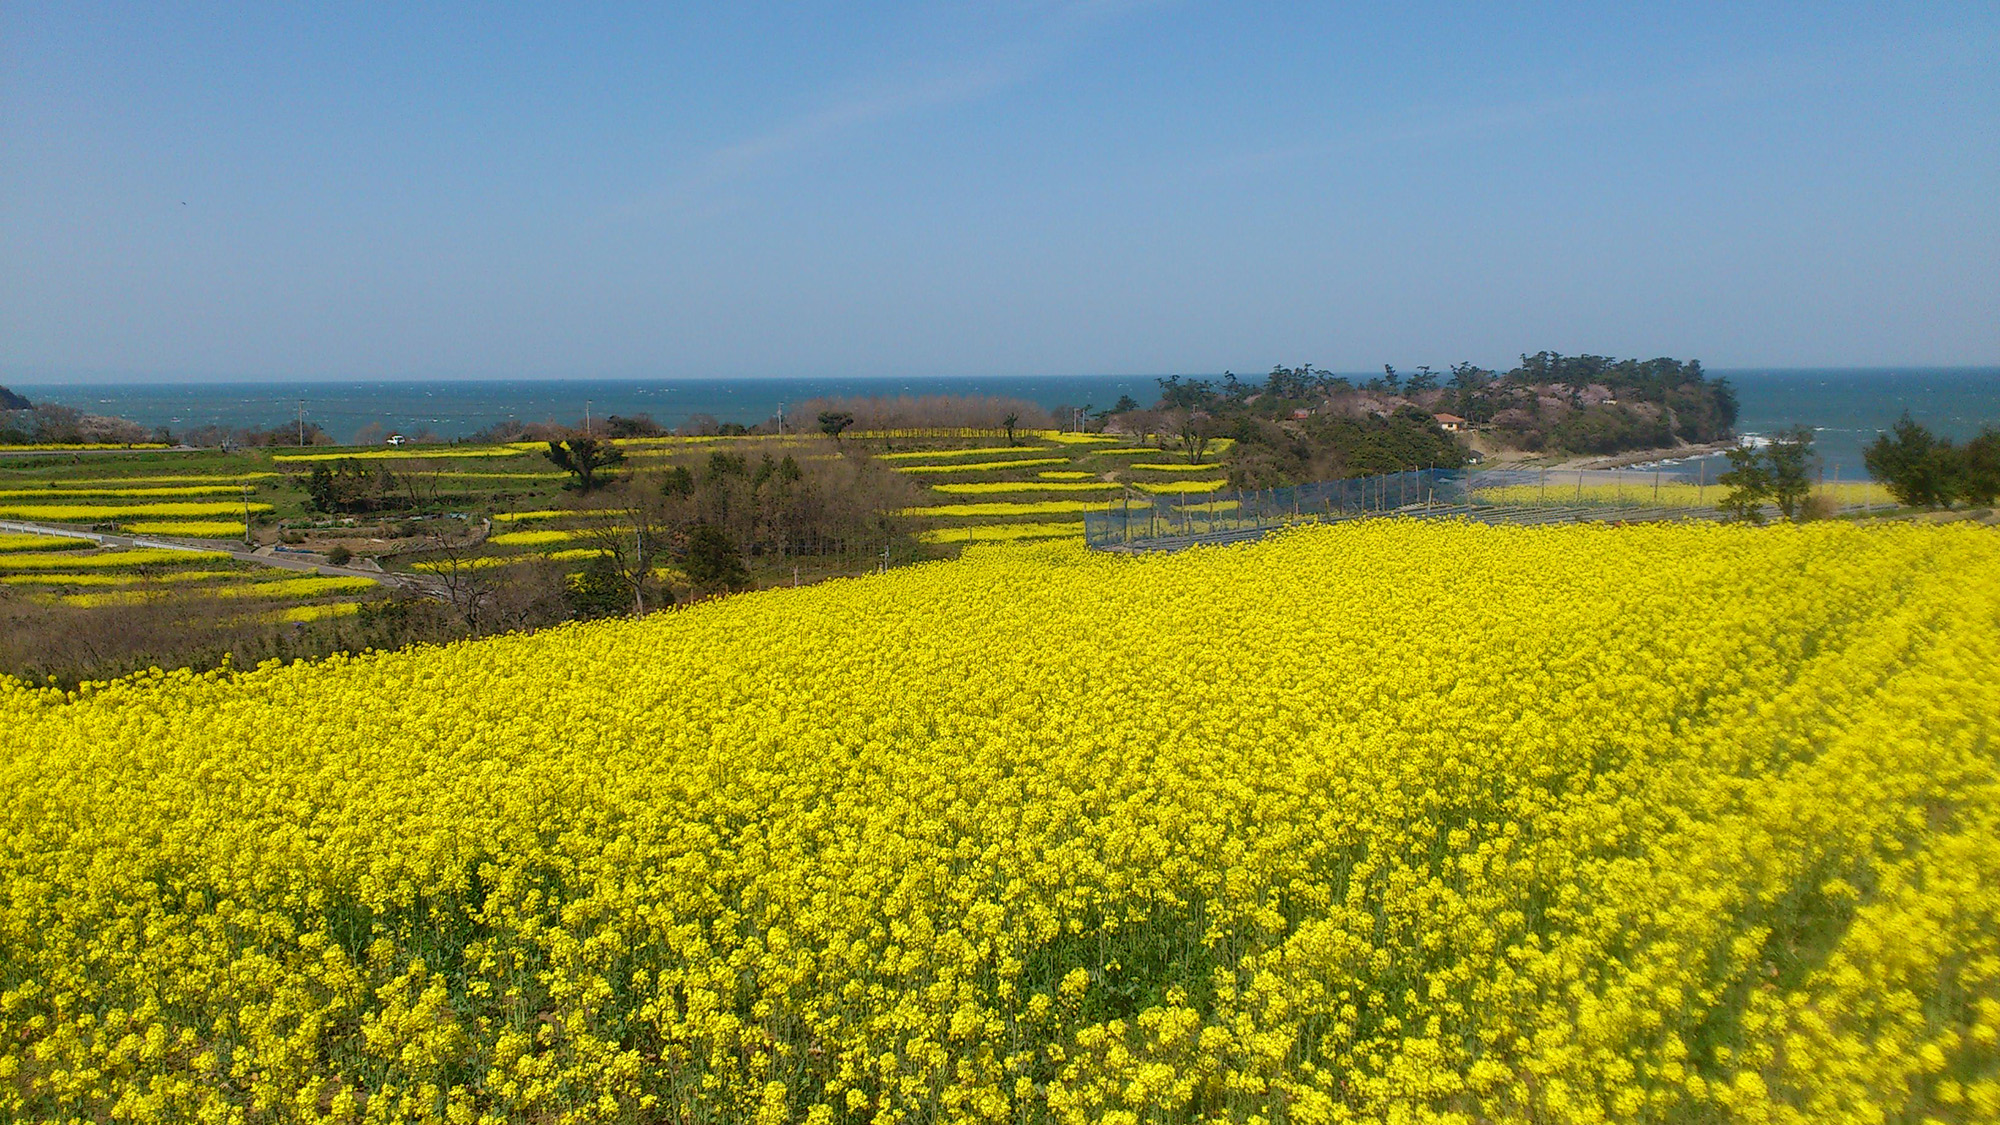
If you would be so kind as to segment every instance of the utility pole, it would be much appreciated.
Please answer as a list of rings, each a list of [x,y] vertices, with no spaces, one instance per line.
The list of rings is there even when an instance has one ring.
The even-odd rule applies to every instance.
[[[298,445],[302,447],[305,445],[305,437],[303,427],[303,400],[299,400],[298,415]]]
[[[250,531],[250,519],[248,507],[248,497],[251,489],[247,483],[240,487],[243,507],[244,541],[247,549],[254,546]]]
[[[592,431],[591,400],[586,399],[586,436],[590,435]]]

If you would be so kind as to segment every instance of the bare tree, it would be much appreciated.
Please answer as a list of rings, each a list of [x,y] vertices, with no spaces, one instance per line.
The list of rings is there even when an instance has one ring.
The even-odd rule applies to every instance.
[[[485,622],[486,612],[493,601],[499,586],[498,578],[474,554],[479,540],[471,536],[454,536],[443,526],[433,526],[426,531],[428,557],[423,564],[423,569],[433,575],[446,602],[464,623],[469,632],[478,633]]]
[[[410,506],[414,509],[437,502],[442,483],[443,465],[441,461],[430,463],[417,459],[392,462],[394,478],[408,498]]]
[[[505,579],[495,583],[494,591],[482,614],[483,623],[490,630],[530,630],[570,618],[574,615],[564,597],[565,569],[563,563],[547,559],[511,563],[505,569]]]
[[[656,572],[670,557],[678,523],[670,517],[658,488],[635,482],[621,488],[603,504],[592,509],[583,542],[599,552],[599,562],[630,596],[633,616],[643,616],[650,609],[672,604],[673,596]]]
[[[1168,430],[1183,453],[1188,456],[1190,463],[1199,465],[1215,435],[1216,427],[1214,421],[1207,413],[1199,411],[1175,412]]]

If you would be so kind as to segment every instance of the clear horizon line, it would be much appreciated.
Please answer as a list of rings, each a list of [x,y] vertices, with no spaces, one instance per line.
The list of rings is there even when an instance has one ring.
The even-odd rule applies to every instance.
[[[430,383],[707,383],[777,381],[812,382],[880,382],[1072,379],[1153,379],[1174,377],[1217,378],[1232,372],[1249,381],[1265,374],[1256,368],[1237,372],[1232,368],[1214,371],[1090,372],[957,374],[761,375],[442,375],[371,376],[317,375],[287,376],[234,374],[175,376],[97,373],[88,375],[0,375],[7,385],[40,388],[71,386],[121,386],[147,383],[183,386],[246,384],[271,385],[404,385]],[[1722,377],[1735,373],[1805,373],[2000,372],[2000,363],[1874,363],[1837,365],[1769,364],[1718,366],[1704,364],[1704,372]],[[1374,376],[1379,368],[1363,370],[1322,369],[1336,376]],[[1433,368],[1433,374],[1446,375],[1448,371]],[[1405,375],[1417,368],[1399,368]]]

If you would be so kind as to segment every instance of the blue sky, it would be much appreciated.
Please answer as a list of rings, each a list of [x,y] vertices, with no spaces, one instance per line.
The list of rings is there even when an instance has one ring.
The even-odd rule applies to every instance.
[[[1715,367],[2000,362],[2000,8],[1993,5],[1239,5],[1184,3],[504,5],[39,4],[12,0],[0,13],[0,375],[16,379],[943,375],[1241,371],[1303,361],[1343,370],[1506,361],[1525,349],[1698,357]]]

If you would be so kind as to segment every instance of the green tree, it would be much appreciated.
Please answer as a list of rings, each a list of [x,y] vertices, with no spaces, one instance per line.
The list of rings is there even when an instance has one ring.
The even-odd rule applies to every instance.
[[[599,470],[623,462],[623,452],[615,445],[589,437],[572,437],[563,441],[550,440],[545,455],[549,461],[572,475],[574,479],[568,486],[581,493],[589,493],[601,483],[598,478]]]
[[[1762,507],[1772,496],[1772,483],[1768,466],[1761,450],[1747,446],[1738,446],[1727,451],[1726,455],[1732,468],[1718,476],[1718,484],[1728,490],[1717,504],[1718,508],[1735,519],[1763,523]]]
[[[682,560],[682,568],[695,588],[703,593],[717,593],[741,589],[748,585],[748,578],[735,542],[724,529],[714,524],[704,522],[695,526],[689,535]]]
[[[1211,380],[1189,379],[1183,380],[1180,375],[1157,379],[1161,390],[1159,408],[1166,410],[1198,410],[1215,401],[1218,397]]]
[[[1776,504],[1787,519],[1798,520],[1803,513],[1812,487],[1812,468],[1817,458],[1812,446],[1813,434],[1810,429],[1800,426],[1780,432],[1761,452],[1770,499]]]
[[[821,431],[838,442],[844,432],[855,424],[855,418],[851,413],[840,411],[825,411],[818,414],[818,421]]]
[[[307,487],[310,508],[324,512],[333,512],[338,510],[339,502],[331,469],[325,461],[315,463]]]
[[[2000,431],[1987,426],[1960,450],[1960,496],[1969,506],[1991,506],[2000,500]]]
[[[1949,507],[1958,490],[1960,459],[1949,441],[1934,435],[1905,412],[1887,435],[1883,434],[1864,451],[1864,460],[1869,473],[1882,482],[1900,504],[1913,507]]]
[[[599,553],[586,563],[583,571],[568,578],[563,586],[563,599],[577,618],[587,619],[617,616],[628,611],[631,605],[627,586],[619,574],[617,565],[607,553]]]
[[[383,465],[367,470],[357,461],[349,459],[337,463],[317,462],[307,481],[308,505],[311,509],[331,513],[350,513],[371,511],[391,505],[391,495],[397,488],[397,477]]]

